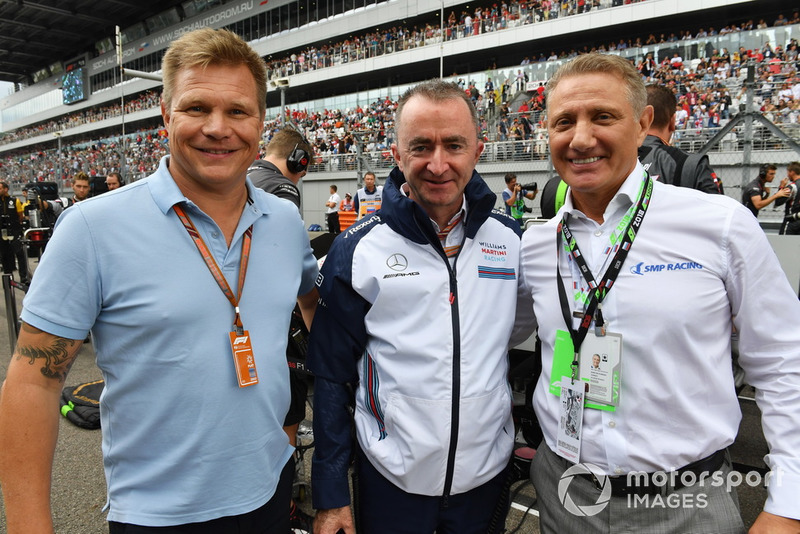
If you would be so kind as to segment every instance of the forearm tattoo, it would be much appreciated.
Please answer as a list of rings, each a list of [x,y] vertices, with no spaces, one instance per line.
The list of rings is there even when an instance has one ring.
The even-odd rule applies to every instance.
[[[30,365],[36,365],[38,359],[43,365],[40,370],[44,376],[63,382],[71,367],[77,354],[76,347],[80,345],[82,341],[69,339],[58,337],[53,337],[51,343],[47,346],[23,345],[17,345],[16,349],[17,359],[27,358]],[[24,323],[23,328],[33,329]]]

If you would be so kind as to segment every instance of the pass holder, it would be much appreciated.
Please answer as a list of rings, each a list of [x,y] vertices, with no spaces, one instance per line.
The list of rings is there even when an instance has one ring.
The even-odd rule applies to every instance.
[[[559,424],[556,445],[556,453],[563,458],[573,463],[579,463],[582,437],[582,424],[585,395],[585,384],[581,381],[575,381],[569,376],[563,376],[561,380],[560,397]]]
[[[589,331],[581,346],[579,361],[579,375],[582,381],[588,385],[588,390],[586,396],[587,406],[597,403],[615,407],[619,406],[621,383],[622,337],[619,333],[606,332],[599,336]]]
[[[232,352],[239,387],[242,388],[258,384],[258,378],[254,354],[252,349],[249,331],[237,327],[229,333]]]
[[[605,366],[604,370],[609,372],[604,375],[595,373],[595,390],[591,396],[587,393],[585,400],[585,408],[614,412],[619,403],[621,383],[620,379],[622,338],[620,334],[608,332],[605,336],[597,336],[589,330],[577,356],[570,333],[564,330],[557,330],[554,345],[554,349],[549,388],[550,393],[560,397],[562,393],[563,377],[569,378],[570,382],[578,383],[589,393],[592,387],[591,372],[588,368],[592,363],[593,352],[587,355],[590,350],[600,351],[601,367]],[[603,364],[602,359],[604,353],[608,356],[608,364]],[[604,399],[611,399],[607,403]]]

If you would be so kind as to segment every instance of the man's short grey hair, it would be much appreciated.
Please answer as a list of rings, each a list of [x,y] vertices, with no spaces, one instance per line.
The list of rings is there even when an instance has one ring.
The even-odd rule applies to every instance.
[[[413,97],[418,96],[437,103],[452,100],[462,100],[467,105],[473,122],[475,126],[476,137],[480,139],[480,123],[478,117],[477,111],[471,99],[462,88],[460,88],[457,84],[439,79],[433,79],[421,83],[406,90],[400,98],[398,102],[398,106],[395,113],[395,134],[398,135],[402,122],[402,112],[407,102]]]
[[[620,77],[625,84],[627,98],[633,109],[634,113],[637,118],[641,116],[647,104],[647,92],[641,75],[629,60],[612,54],[590,53],[579,56],[560,67],[553,77],[548,81],[545,94],[547,103],[550,96],[555,90],[562,79],[577,75],[601,73],[608,73]]]

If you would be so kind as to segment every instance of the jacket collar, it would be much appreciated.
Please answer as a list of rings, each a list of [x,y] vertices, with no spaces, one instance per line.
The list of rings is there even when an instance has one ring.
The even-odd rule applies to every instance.
[[[406,181],[405,177],[397,166],[391,172],[384,186],[384,192],[379,216],[396,232],[418,243],[432,243],[439,241],[432,223],[426,212],[415,202],[401,193],[400,188]],[[468,208],[468,215],[465,224],[466,236],[473,239],[478,230],[487,219],[496,202],[496,196],[488,187],[478,172],[474,170],[464,192]]]

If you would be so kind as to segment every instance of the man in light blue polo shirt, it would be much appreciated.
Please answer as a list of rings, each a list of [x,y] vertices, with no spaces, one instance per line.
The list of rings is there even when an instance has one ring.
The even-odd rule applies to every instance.
[[[162,159],[157,172],[145,179],[75,206],[61,217],[24,302],[23,325],[0,400],[0,472],[9,533],[53,531],[49,508],[50,472],[58,425],[58,397],[70,366],[90,328],[106,388],[100,401],[104,460],[107,483],[110,532],[148,532],[168,525],[172,532],[287,532],[293,470],[292,449],[281,427],[289,405],[289,375],[285,355],[290,314],[297,300],[307,320],[314,313],[317,267],[300,217],[294,205],[263,193],[246,180],[246,170],[256,156],[265,110],[265,73],[263,61],[245,42],[230,32],[205,29],[187,34],[173,43],[164,58],[163,118],[169,133],[171,155]]]

